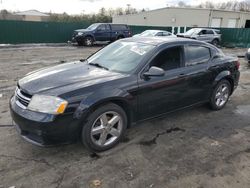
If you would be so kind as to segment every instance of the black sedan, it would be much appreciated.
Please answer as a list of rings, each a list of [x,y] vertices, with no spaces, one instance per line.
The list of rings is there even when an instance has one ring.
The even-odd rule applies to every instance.
[[[217,48],[207,43],[190,39],[174,38],[167,39],[157,38],[145,38],[138,37],[119,40],[109,45],[91,56],[83,62],[79,61],[60,65],[32,72],[18,81],[15,93],[10,100],[11,115],[18,131],[23,138],[37,145],[46,146],[71,142],[79,138],[88,149],[96,151],[103,151],[112,147],[120,141],[125,131],[132,123],[158,116],[184,108],[203,103],[209,103],[213,110],[220,110],[225,106],[230,96],[238,85],[239,77],[239,64],[238,59],[226,56]]]

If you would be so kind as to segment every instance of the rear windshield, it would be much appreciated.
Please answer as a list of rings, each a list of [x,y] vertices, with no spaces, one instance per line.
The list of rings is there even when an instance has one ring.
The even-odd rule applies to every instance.
[[[214,31],[218,34],[221,34],[220,30],[216,30]]]

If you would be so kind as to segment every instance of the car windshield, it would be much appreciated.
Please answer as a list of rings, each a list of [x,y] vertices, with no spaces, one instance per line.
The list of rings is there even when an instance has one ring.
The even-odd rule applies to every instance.
[[[145,37],[155,36],[158,32],[158,31],[147,30],[143,32],[140,34],[140,36]]]
[[[89,30],[93,30],[97,28],[100,24],[94,24],[90,25],[87,29]]]
[[[202,30],[200,29],[191,29],[189,30],[184,34],[190,35],[197,34]]]
[[[121,41],[116,41],[96,53],[88,58],[87,60],[90,65],[94,65],[98,67],[107,69],[107,70],[116,72],[125,73],[129,73],[135,70],[136,68],[140,63],[145,55],[155,47],[156,46],[148,44],[135,42]]]

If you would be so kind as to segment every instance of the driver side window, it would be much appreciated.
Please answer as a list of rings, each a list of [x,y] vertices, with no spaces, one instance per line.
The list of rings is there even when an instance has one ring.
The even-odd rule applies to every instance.
[[[106,25],[100,25],[98,28],[99,31],[105,31],[106,29]]]
[[[155,66],[161,68],[165,71],[171,70],[173,69],[180,68],[181,66],[182,58],[181,53],[182,55],[182,47],[180,46],[176,46],[178,47],[174,47],[168,48],[160,52],[153,60],[151,66]]]

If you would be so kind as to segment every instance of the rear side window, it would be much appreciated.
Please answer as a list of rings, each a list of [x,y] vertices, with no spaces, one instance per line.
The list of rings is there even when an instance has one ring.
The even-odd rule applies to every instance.
[[[163,36],[163,32],[159,32],[155,35],[158,36]]]
[[[174,47],[168,48],[166,49],[161,52],[156,56],[151,64],[151,66],[155,66],[161,68],[166,71],[174,69],[181,67],[182,58],[182,47],[180,46],[176,46],[178,47]]]
[[[128,27],[125,25],[111,25],[113,31],[114,30],[128,30]]]
[[[215,33],[211,30],[206,30],[206,34],[213,34]]]
[[[172,34],[168,32],[163,32],[163,36],[170,36]]]
[[[202,64],[208,62],[208,61],[210,58],[211,57],[210,50],[209,48],[201,46],[186,46],[185,49],[185,53],[186,61],[185,65],[188,66],[192,66],[198,64]]]

